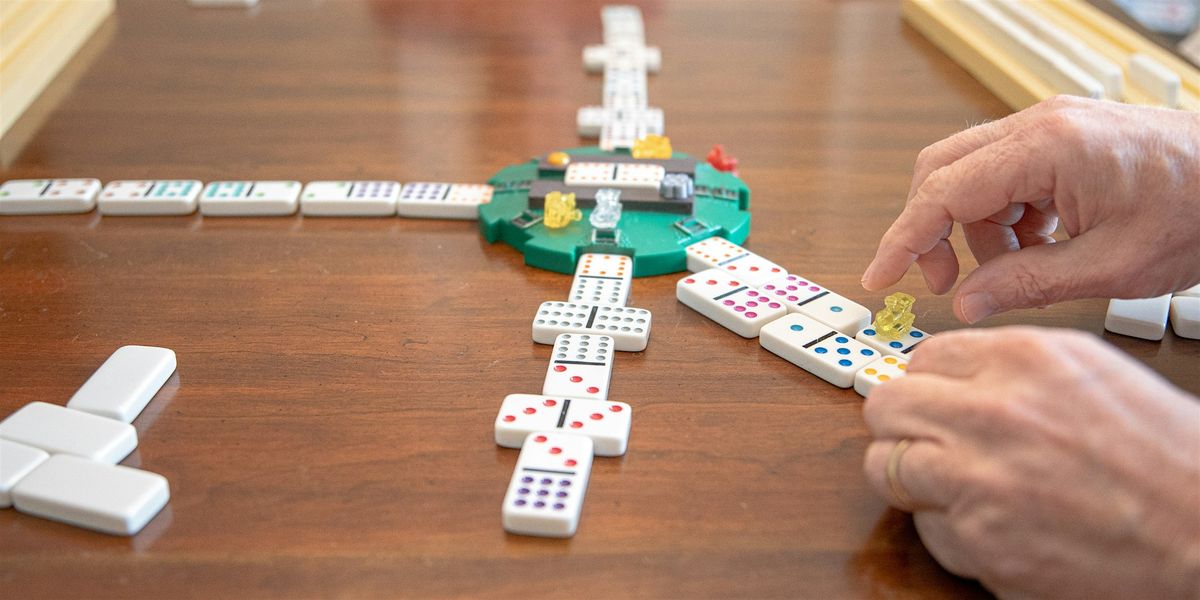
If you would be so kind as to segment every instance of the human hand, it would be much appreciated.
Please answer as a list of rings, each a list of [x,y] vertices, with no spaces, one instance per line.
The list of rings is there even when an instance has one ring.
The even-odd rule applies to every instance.
[[[959,319],[971,324],[998,312],[1087,297],[1141,298],[1165,294],[1200,282],[1200,114],[1060,96],[994,122],[969,129],[924,149],[918,157],[906,207],[882,238],[876,255],[863,276],[863,286],[872,292],[896,283],[914,261],[920,266],[929,289],[938,295],[950,290],[957,279],[960,265],[948,238],[955,222],[962,223],[967,243],[981,266],[963,280],[955,297],[954,312]],[[1051,236],[1061,218],[1070,240],[1057,243]]]
[[[1195,598],[1200,596],[1200,403],[1092,335],[1072,331],[1010,327],[942,333],[920,344],[914,352],[906,376],[877,386],[865,402],[864,417],[875,440],[868,448],[863,467],[872,486],[894,506],[913,511],[917,530],[930,553],[951,572],[978,579],[1000,597],[1067,598]],[[897,479],[913,506],[893,494],[886,472],[894,447],[905,438],[912,443],[899,457]]]

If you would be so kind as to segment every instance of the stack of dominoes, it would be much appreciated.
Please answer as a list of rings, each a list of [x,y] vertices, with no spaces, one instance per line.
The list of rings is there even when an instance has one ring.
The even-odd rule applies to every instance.
[[[165,506],[169,498],[168,481],[162,476],[117,464],[138,446],[137,433],[131,424],[176,369],[176,356],[170,349],[141,346],[125,346],[118,349],[74,395],[65,407],[41,402],[29,403],[0,422],[0,508],[13,506],[21,512],[115,535],[135,535]]]
[[[878,384],[904,375],[907,367],[907,354],[931,335],[913,327],[898,340],[883,339],[871,326],[871,311],[799,275],[790,274],[782,267],[723,238],[713,237],[693,244],[686,249],[688,270],[694,272],[677,281],[676,293],[679,301],[744,338],[758,338],[762,347],[838,387],[852,387],[864,398]]]
[[[661,66],[661,53],[658,48],[645,46],[643,23],[640,10],[632,6],[606,6],[602,10],[604,44],[585,47],[583,53],[584,66],[590,72],[604,70],[602,106],[583,106],[577,113],[578,132],[582,136],[599,136],[601,148],[608,150],[633,148],[633,143],[649,134],[662,135],[664,127],[663,110],[648,106],[647,72],[657,72]]]
[[[632,258],[608,254],[585,254],[580,258],[567,302],[543,302],[533,320],[533,342],[554,345],[541,395],[515,394],[505,397],[495,422],[495,441],[501,447],[522,448],[502,506],[503,527],[515,534],[552,537],[571,537],[577,529],[594,455],[605,457],[622,456],[626,450],[632,422],[631,406],[607,399],[615,351],[637,352],[647,347],[652,318],[649,310],[627,307],[632,275]]]
[[[305,216],[384,217],[394,216],[469,220],[477,218],[478,207],[491,201],[494,189],[490,185],[417,182],[402,185],[394,181],[315,181],[303,186],[297,181],[220,181],[204,184],[194,180],[163,180],[113,181],[104,186],[97,179],[58,179],[54,180],[12,180],[0,185],[0,215],[71,214],[89,212],[98,207],[100,213],[107,216],[140,215],[182,216],[198,211],[205,216],[288,216],[300,211]]]
[[[1177,336],[1193,339],[1200,339],[1200,284],[1188,289],[1152,298],[1127,300],[1114,299],[1110,301],[1105,320],[1105,329],[1111,332],[1138,338],[1157,341],[1164,337],[1168,320]]]

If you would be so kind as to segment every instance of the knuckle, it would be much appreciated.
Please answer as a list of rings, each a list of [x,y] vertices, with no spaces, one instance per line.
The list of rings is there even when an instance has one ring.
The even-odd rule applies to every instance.
[[[1012,266],[1010,275],[1011,281],[1011,291],[1023,307],[1035,307],[1046,306],[1055,302],[1061,297],[1061,287],[1047,281],[1045,275],[1033,272],[1027,264],[1017,263]]]

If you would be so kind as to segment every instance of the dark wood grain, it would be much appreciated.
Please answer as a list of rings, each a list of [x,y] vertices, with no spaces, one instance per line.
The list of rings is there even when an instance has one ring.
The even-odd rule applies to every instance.
[[[0,514],[0,587],[7,597],[326,597],[535,596],[965,598],[987,593],[942,571],[923,549],[908,517],[889,510],[868,488],[860,469],[867,438],[856,393],[834,388],[706,320],[674,300],[672,275],[635,281],[634,304],[654,311],[655,325],[648,351],[617,356],[611,396],[635,407],[633,435],[627,457],[596,461],[579,534],[569,541],[506,536],[499,524],[500,503],[517,454],[491,441],[494,413],[505,394],[539,392],[549,350],[530,341],[530,320],[540,301],[564,298],[570,278],[525,267],[512,248],[484,243],[474,223],[393,219],[301,219],[103,218],[91,216],[0,218],[0,415],[36,399],[61,404],[118,345],[136,343],[174,348],[179,371],[136,423],[141,444],[127,463],[164,474],[173,496],[166,511],[133,539],[109,537],[2,510]],[[483,180],[505,165],[580,142],[574,132],[575,108],[599,101],[600,80],[581,71],[581,46],[600,40],[599,2],[313,2],[265,0],[258,11],[189,9],[182,0],[125,1],[87,52],[91,68],[38,104],[42,126],[18,141],[4,140],[2,179],[37,177]],[[848,2],[644,2],[648,41],[663,47],[664,71],[650,81],[650,101],[664,108],[674,147],[700,155],[718,141],[740,158],[753,195],[754,226],[747,246],[866,305],[881,304],[857,284],[881,234],[903,203],[915,155],[922,147],[972,123],[1004,115],[1005,107],[900,20],[895,1]],[[1169,337],[1160,344],[1106,336],[1194,394],[1199,343]],[[988,324],[1029,323],[1101,332],[1105,303],[1085,301],[1007,315]],[[934,332],[956,328],[947,297],[932,297],[913,273],[898,287],[918,295],[919,326]]]

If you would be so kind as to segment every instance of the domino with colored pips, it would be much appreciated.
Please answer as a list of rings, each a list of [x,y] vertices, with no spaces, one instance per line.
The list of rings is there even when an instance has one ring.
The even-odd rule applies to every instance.
[[[12,491],[13,506],[21,512],[115,535],[133,535],[142,529],[169,501],[169,487],[166,479],[159,475],[127,467],[104,464],[69,455],[59,454],[48,458],[18,482]]]
[[[772,279],[760,285],[759,289],[770,297],[781,301],[788,307],[788,311],[807,315],[843,333],[854,335],[869,325],[871,321],[871,313],[869,309],[837,294],[799,275],[786,275],[782,277]]]
[[[396,214],[396,206],[401,188],[400,183],[393,181],[316,181],[306,184],[301,195],[300,204],[302,214],[306,216],[342,216],[375,217],[392,216]]]
[[[503,502],[502,519],[505,530],[515,534],[550,537],[571,537],[577,530],[593,459],[593,441],[586,436],[554,432],[536,432],[528,435],[524,442]]]
[[[757,337],[762,326],[787,314],[787,308],[780,302],[766,296],[727,271],[720,269],[708,269],[681,278],[676,285],[677,300],[729,330],[745,338]]]
[[[723,238],[711,237],[685,247],[688,271],[697,272],[712,268],[719,268],[725,270],[749,284],[756,287],[771,279],[787,275],[787,271],[781,267],[752,252]]]
[[[67,403],[67,408],[81,411],[130,424],[142,411],[176,369],[176,358],[174,352],[165,348],[129,345],[117,349],[92,375]]]
[[[613,364],[615,345],[612,338],[606,335],[598,335],[563,333],[556,337],[542,391],[544,395],[606,400]]]
[[[296,181],[217,181],[208,183],[201,194],[199,211],[202,215],[215,217],[232,216],[285,216],[294,214],[297,210],[301,184]]]
[[[99,212],[107,216],[179,216],[192,214],[197,210],[198,197],[203,187],[202,182],[195,180],[124,180],[108,182],[101,191],[97,200]]]
[[[628,304],[632,278],[632,260],[629,256],[610,254],[595,254],[589,253],[582,256],[579,260],[568,299],[572,302],[596,305],[624,306]]]
[[[495,423],[495,440],[498,445],[511,448],[520,448],[529,433],[558,430],[588,437],[593,441],[595,456],[620,456],[626,452],[631,429],[632,413],[630,406],[624,403],[544,395],[512,394],[504,399]]]
[[[1127,300],[1116,299],[1110,300],[1104,326],[1106,330],[1115,333],[1148,340],[1161,340],[1165,333],[1170,308],[1171,294],[1151,298]]]
[[[40,402],[32,402],[19,409],[0,422],[0,438],[37,448],[52,454],[70,454],[101,463],[112,464],[119,462],[137,447],[136,429],[129,424],[61,406]]]
[[[491,202],[494,191],[493,186],[480,184],[456,184],[433,182],[414,182],[403,185],[397,201],[397,214],[404,217],[469,220],[478,218],[479,205]]]
[[[857,373],[880,356],[879,352],[836,330],[808,316],[798,313],[792,313],[766,325],[761,329],[759,340],[762,347],[838,387],[848,388],[853,385]]]
[[[549,301],[541,303],[533,321],[532,332],[533,342],[552,345],[559,334],[565,333],[606,335],[612,337],[616,350],[634,352],[644,350],[648,343],[652,320],[650,311],[638,308]]]
[[[11,180],[0,185],[0,215],[72,214],[90,212],[96,206],[96,198],[101,186],[98,179],[59,179],[55,180]]]
[[[50,456],[47,452],[27,445],[2,439],[0,439],[0,508],[6,508],[12,505],[11,492],[17,483],[35,468]]]
[[[867,365],[855,375],[854,384],[855,391],[865,398],[879,384],[902,377],[907,374],[908,361],[904,358],[887,355],[879,358]]]
[[[933,336],[919,329],[912,327],[897,340],[891,340],[880,337],[871,325],[857,332],[855,338],[866,345],[875,349],[884,354],[901,357],[906,357],[915,349],[918,344]]]

